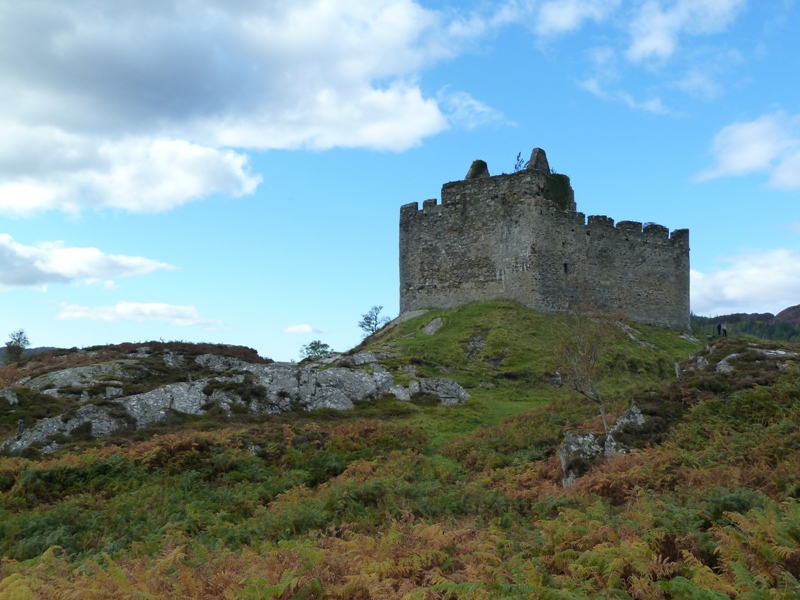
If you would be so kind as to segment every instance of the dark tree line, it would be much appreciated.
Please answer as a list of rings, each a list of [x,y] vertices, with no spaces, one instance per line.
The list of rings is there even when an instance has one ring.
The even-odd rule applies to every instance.
[[[749,335],[763,339],[785,342],[800,342],[800,325],[774,319],[773,315],[756,315],[734,314],[716,317],[704,317],[695,315],[691,315],[691,326],[695,335],[717,335],[717,323],[727,322],[728,335]]]

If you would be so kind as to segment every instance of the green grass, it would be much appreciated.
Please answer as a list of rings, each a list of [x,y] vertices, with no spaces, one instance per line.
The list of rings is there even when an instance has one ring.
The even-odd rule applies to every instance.
[[[421,399],[405,403],[391,397],[358,403],[352,411],[293,412],[278,416],[212,415],[177,419],[117,441],[123,448],[76,447],[43,461],[0,458],[0,597],[21,582],[33,589],[113,597],[112,589],[155,597],[259,597],[255,580],[274,597],[386,598],[403,597],[494,598],[512,597],[637,598],[679,597],[792,598],[800,587],[800,371],[788,361],[765,360],[748,350],[749,339],[726,340],[708,351],[670,331],[636,325],[638,339],[658,347],[643,346],[625,337],[612,347],[603,386],[612,416],[620,414],[633,398],[654,425],[645,437],[629,440],[639,449],[593,468],[565,493],[555,452],[566,428],[597,429],[596,406],[547,383],[551,356],[563,330],[559,317],[535,314],[513,303],[492,303],[448,311],[435,311],[367,339],[364,348],[400,353],[389,366],[399,377],[446,376],[464,384],[474,399],[460,406],[443,407]],[[712,364],[735,352],[734,374],[696,370],[675,381],[674,362],[698,351]],[[437,315],[446,323],[434,336],[424,336],[419,330]],[[416,365],[416,376],[402,369],[408,363]],[[481,333],[485,346],[469,345]]]

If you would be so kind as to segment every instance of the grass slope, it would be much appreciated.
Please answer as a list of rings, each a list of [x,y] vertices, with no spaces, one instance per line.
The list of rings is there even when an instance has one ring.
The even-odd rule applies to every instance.
[[[367,339],[363,348],[397,353],[387,364],[397,377],[447,376],[464,385],[474,399],[458,407],[433,406],[423,398],[410,404],[388,399],[360,404],[354,411],[289,414],[276,418],[237,417],[230,421],[186,420],[143,441],[118,439],[117,445],[81,446],[40,461],[0,457],[0,598],[598,598],[797,598],[800,593],[800,369],[790,361],[768,358],[745,339],[732,338],[704,351],[673,332],[636,325],[634,336],[613,347],[603,388],[615,417],[634,399],[657,425],[635,452],[606,461],[565,493],[555,449],[567,427],[598,431],[594,407],[547,383],[554,367],[549,360],[565,331],[559,319],[498,302],[429,313]],[[674,362],[700,350],[710,367],[675,380]],[[740,355],[733,374],[717,373],[715,366],[732,353]],[[435,317],[443,318],[443,328],[429,337],[420,330]]]

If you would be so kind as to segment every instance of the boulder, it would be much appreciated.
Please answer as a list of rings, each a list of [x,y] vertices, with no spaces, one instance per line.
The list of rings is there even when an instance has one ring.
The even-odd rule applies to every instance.
[[[443,325],[443,321],[440,317],[436,317],[422,328],[422,333],[426,335],[432,335],[436,333]]]
[[[0,397],[6,400],[10,406],[14,406],[18,404],[19,400],[16,394],[13,389],[9,388],[3,388],[0,392]]]
[[[559,449],[559,456],[564,477],[561,482],[565,488],[570,486],[582,475],[601,460],[604,450],[599,444],[595,436],[591,433],[579,434],[567,431],[565,435],[564,442]]]
[[[438,397],[443,405],[448,405],[462,404],[472,398],[459,384],[452,380],[447,378],[422,378],[419,383],[419,387],[420,393],[429,394]]]
[[[727,356],[718,362],[716,367],[716,371],[720,373],[730,373],[734,371],[734,366],[730,362],[739,356],[734,353]]]
[[[630,409],[626,411],[618,418],[601,445],[600,440],[593,433],[578,434],[566,431],[564,443],[559,447],[559,455],[564,476],[562,483],[565,488],[571,486],[577,479],[606,458],[625,453],[629,450],[622,444],[617,441],[622,433],[628,433],[644,427],[646,420],[639,408],[632,403]]]
[[[135,421],[135,428],[139,429],[167,418],[170,410],[187,414],[198,415],[205,412],[203,408],[209,398],[202,392],[210,380],[199,380],[195,382],[181,382],[167,385],[151,391],[127,397],[116,401]]]

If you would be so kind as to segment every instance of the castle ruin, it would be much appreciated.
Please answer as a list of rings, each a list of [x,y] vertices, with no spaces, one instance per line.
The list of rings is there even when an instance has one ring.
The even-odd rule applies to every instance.
[[[687,331],[690,326],[689,289],[689,231],[685,229],[670,231],[662,225],[623,221],[616,224],[607,216],[591,216],[587,219],[578,211],[568,176],[551,173],[544,151],[536,148],[525,170],[491,177],[485,162],[475,160],[465,180],[443,184],[440,204],[434,199],[424,201],[420,211],[417,201],[400,207],[400,312],[424,308],[448,308],[495,299],[512,299],[541,312],[562,312],[587,304],[621,312],[634,321]]]

